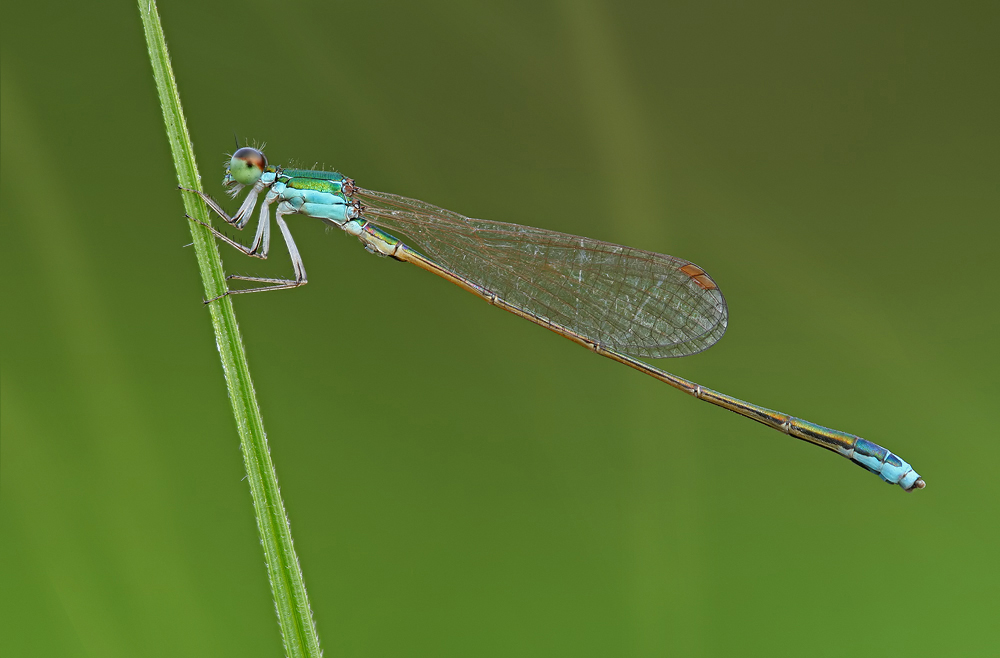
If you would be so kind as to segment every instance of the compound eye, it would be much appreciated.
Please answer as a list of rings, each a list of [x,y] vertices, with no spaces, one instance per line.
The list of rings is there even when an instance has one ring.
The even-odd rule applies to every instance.
[[[233,155],[230,162],[229,172],[233,180],[243,185],[253,185],[259,180],[267,166],[266,156],[259,150],[249,147],[244,147],[237,150]]]

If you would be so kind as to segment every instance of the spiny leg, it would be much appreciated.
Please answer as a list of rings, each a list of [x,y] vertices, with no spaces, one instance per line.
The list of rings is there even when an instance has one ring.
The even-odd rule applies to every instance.
[[[209,303],[227,295],[258,292],[298,287],[307,283],[303,262],[290,232],[282,216],[290,211],[295,211],[285,202],[281,202],[278,207],[276,218],[286,243],[292,261],[295,279],[286,279],[266,277],[255,277],[240,275],[227,275],[226,280],[239,280],[275,284],[252,288],[231,290],[205,301]],[[265,198],[261,206],[257,231],[252,245],[248,247],[234,240],[208,224],[186,214],[185,217],[208,228],[214,236],[235,248],[245,255],[263,259],[267,258],[269,247],[270,225],[270,205],[278,196],[270,193]],[[202,197],[209,206],[227,222],[231,220],[208,196],[190,189]]]
[[[254,277],[239,275],[228,275],[226,280],[239,280],[275,284],[273,285],[244,289],[230,290],[228,294],[242,294],[299,287],[307,283],[306,274],[303,261],[288,227],[282,216],[292,209],[285,202],[281,202],[275,214],[275,218],[286,244],[292,262],[295,279],[283,279],[263,277]]]
[[[200,191],[178,186],[183,191],[191,192],[199,196],[208,207],[228,224],[242,230],[248,222],[256,203],[258,195],[265,187],[258,182],[251,189],[235,215],[231,217],[226,212],[213,198]]]
[[[265,198],[261,207],[257,230],[253,241],[250,248],[252,255],[263,254],[261,257],[265,259],[269,251],[270,225],[270,205],[276,197],[270,193]]]
[[[278,197],[270,192],[265,198],[261,207],[257,232],[251,246],[247,247],[225,235],[208,224],[192,217],[185,215],[189,220],[194,221],[206,227],[218,238],[237,249],[246,255],[263,259],[267,258],[269,246],[270,222],[270,204]],[[231,219],[217,206],[213,209],[220,213],[228,223]],[[207,203],[211,200],[201,193],[197,192]]]
[[[266,251],[258,253],[253,247],[247,247],[219,231],[209,224],[185,214],[186,218],[203,226],[209,229],[215,237],[230,245],[244,254],[256,258],[267,259]]]

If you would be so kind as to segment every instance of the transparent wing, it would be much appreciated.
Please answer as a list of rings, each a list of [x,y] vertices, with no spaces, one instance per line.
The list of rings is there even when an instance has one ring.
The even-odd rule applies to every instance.
[[[483,287],[512,305],[569,328],[609,348],[634,356],[656,358],[686,356],[707,349],[721,338],[727,328],[727,303],[714,281],[699,267],[682,259],[596,240],[521,225],[469,218],[415,199],[358,188],[354,196],[363,204],[363,217],[380,228],[405,238],[441,265]]]

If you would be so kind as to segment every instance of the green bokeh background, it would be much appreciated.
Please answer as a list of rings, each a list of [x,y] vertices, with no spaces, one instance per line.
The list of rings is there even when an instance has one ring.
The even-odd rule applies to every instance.
[[[253,2],[164,2],[161,13],[206,188],[215,195],[232,134],[266,142],[271,161],[337,167],[368,187],[414,196],[467,214],[541,226],[679,255],[705,267],[721,285],[731,308],[730,332],[706,354],[659,364],[704,385],[883,443],[915,465],[929,488],[910,496],[826,452],[685,396],[503,312],[415,268],[370,256],[353,239],[307,219],[291,220],[311,278],[305,289],[234,300],[326,656],[991,655],[1000,643],[998,512],[998,104],[997,3],[688,3],[571,1],[499,3]],[[278,656],[281,647],[239,449],[155,95],[137,10],[131,3],[7,3],[2,24],[2,451],[0,463],[0,648],[5,656]],[[223,246],[228,271],[280,275],[290,271],[280,240],[269,262],[250,261]]]

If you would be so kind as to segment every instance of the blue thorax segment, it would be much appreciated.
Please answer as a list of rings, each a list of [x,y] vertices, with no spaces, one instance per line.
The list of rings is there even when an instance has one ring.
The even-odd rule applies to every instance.
[[[292,212],[324,220],[340,226],[355,216],[356,212],[343,188],[350,180],[338,173],[306,170],[284,169],[276,173],[270,192],[281,203],[279,210],[286,213]]]

